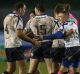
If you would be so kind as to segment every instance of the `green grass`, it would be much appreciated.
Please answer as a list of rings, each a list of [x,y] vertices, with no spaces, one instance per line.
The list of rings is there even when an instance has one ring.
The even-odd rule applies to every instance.
[[[6,63],[5,62],[1,62],[0,60],[0,74],[6,69]]]
[[[0,57],[0,74],[4,71],[6,70],[6,61],[5,57]],[[41,74],[48,74],[45,62],[40,62],[39,65],[39,67],[38,67],[40,71]],[[26,62],[26,71],[28,71],[29,63],[30,62]],[[17,65],[16,70],[14,74],[18,74],[18,67]],[[2,45],[0,48],[0,51],[4,51],[4,49]],[[80,74],[80,66],[78,69],[78,70]]]
[[[41,74],[48,74],[47,70],[46,65],[44,62],[40,62],[39,65],[39,69]],[[6,62],[4,61],[0,61],[0,74],[4,71],[5,71],[6,67]],[[29,66],[29,62],[26,62],[26,67],[27,67],[26,71],[27,71]],[[14,74],[18,74],[18,67],[17,65],[16,70]],[[80,74],[80,66],[78,69],[78,70]]]
[[[39,71],[40,69],[41,74],[48,74],[47,71],[46,64],[44,62],[40,62],[39,67]],[[6,62],[4,61],[0,61],[0,74],[4,71],[5,71],[6,67]],[[14,74],[18,74],[18,66],[17,66],[16,70]],[[26,62],[26,64],[27,70],[26,71],[28,70],[29,62]]]

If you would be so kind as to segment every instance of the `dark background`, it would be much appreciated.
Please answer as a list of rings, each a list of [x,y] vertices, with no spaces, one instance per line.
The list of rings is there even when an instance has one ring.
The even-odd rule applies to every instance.
[[[79,21],[80,19],[80,0],[0,0],[0,30],[3,30],[3,20],[5,16],[13,11],[13,8],[14,4],[20,1],[24,2],[27,6],[27,11],[24,17],[23,16],[24,24],[25,25],[29,17],[29,12],[33,7],[34,9],[34,6],[38,3],[43,3],[46,9],[46,13],[49,15],[52,15],[52,12],[56,4],[61,3],[69,3],[71,6],[71,12],[74,16],[75,14],[75,16]],[[80,25],[80,22],[79,23]]]

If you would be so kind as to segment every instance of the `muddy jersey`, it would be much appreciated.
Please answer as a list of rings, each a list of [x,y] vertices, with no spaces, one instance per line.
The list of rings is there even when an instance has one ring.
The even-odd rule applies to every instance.
[[[21,39],[17,36],[16,31],[19,29],[23,29],[23,22],[21,18],[22,17],[20,17],[15,13],[10,13],[12,14],[9,14],[5,17],[4,22],[4,36],[5,44],[5,48],[10,48],[19,47],[23,44],[22,43]]]
[[[51,17],[46,15],[43,15],[39,16],[35,16],[31,21],[29,25],[30,26],[26,26],[29,28],[30,28],[34,35],[35,36],[43,35],[47,35],[52,33],[52,29],[54,25],[54,24]],[[26,29],[28,28],[24,28]]]
[[[33,18],[31,18],[31,20],[30,18],[26,24],[25,28],[23,29],[27,32],[30,32],[31,31],[30,26],[30,24]]]

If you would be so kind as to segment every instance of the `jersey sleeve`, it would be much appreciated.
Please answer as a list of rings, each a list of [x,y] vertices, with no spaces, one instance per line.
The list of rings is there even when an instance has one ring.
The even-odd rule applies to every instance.
[[[37,35],[37,30],[36,26],[37,24],[35,19],[33,20],[32,20],[30,24],[30,28],[34,35]]]
[[[30,32],[30,19],[26,24],[25,28],[23,29],[27,32]]]
[[[64,37],[64,34],[60,31],[58,31],[54,34],[52,34],[43,36],[43,40],[54,39],[60,39]]]

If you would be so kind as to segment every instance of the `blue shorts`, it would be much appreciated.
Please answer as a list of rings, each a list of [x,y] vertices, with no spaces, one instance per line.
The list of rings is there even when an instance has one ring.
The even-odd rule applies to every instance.
[[[62,63],[62,65],[68,68],[71,66],[75,68],[77,68],[79,65],[79,61],[76,61],[72,62],[67,60],[63,60]]]
[[[33,47],[32,51],[33,55],[32,58],[35,59],[40,59],[47,58],[51,58],[51,54],[50,53],[52,46],[52,42],[45,42],[43,43],[42,43],[41,47],[37,48],[38,47]]]
[[[80,47],[78,46],[74,47],[70,47],[65,49],[65,57],[63,58],[62,65],[64,65],[66,67],[72,66],[76,68],[77,67],[78,67],[80,55]]]
[[[22,47],[10,48],[5,48],[6,56],[8,62],[13,62],[21,60],[24,60],[24,50],[28,47],[24,46],[20,46]]]

